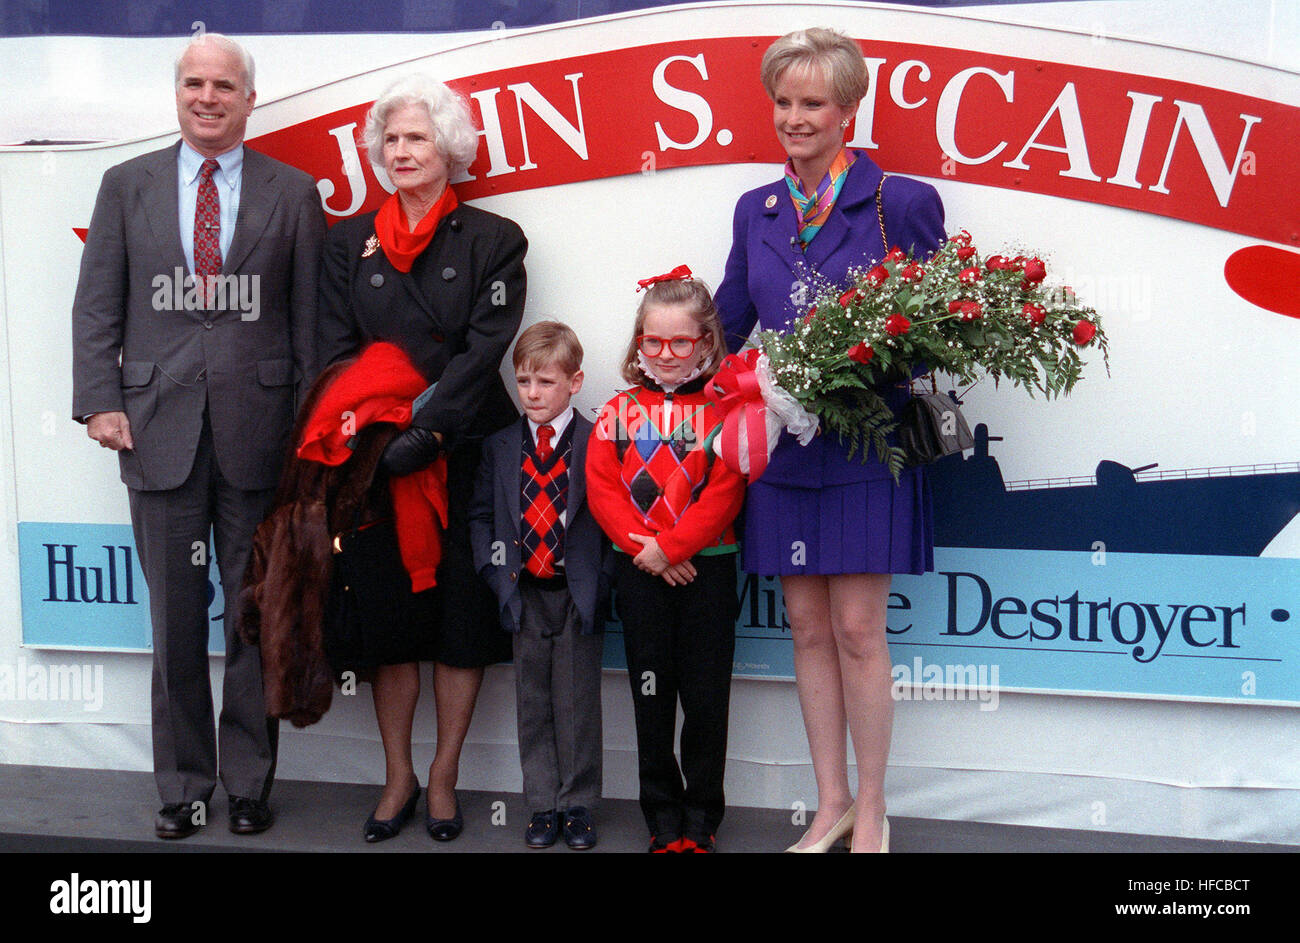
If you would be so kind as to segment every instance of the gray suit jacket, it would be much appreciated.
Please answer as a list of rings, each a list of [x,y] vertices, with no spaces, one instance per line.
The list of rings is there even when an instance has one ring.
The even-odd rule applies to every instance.
[[[110,168],[103,177],[84,249],[73,311],[74,384],[72,413],[80,421],[93,412],[126,411],[135,447],[119,453],[122,481],[136,490],[168,490],[182,485],[192,468],[206,406],[210,419],[216,457],[223,476],[239,489],[258,490],[274,487],[292,429],[297,402],[317,372],[316,335],[317,282],[324,231],[323,212],[313,179],[307,174],[245,147],[238,220],[222,270],[231,293],[223,311],[186,310],[175,282],[187,272],[178,221],[177,144]]]
[[[522,569],[521,544],[521,455],[528,422],[523,418],[485,439],[469,513],[470,534],[475,569],[498,597],[503,629],[518,632],[521,607],[518,579]],[[572,447],[564,540],[564,562],[568,588],[581,620],[582,635],[604,631],[609,594],[608,566],[612,558],[609,542],[596,523],[586,503],[584,467],[592,423],[575,413],[572,422]]]

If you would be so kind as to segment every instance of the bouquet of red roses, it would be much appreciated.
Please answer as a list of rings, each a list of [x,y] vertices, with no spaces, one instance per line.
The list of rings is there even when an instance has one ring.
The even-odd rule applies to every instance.
[[[1099,347],[1108,370],[1107,339],[1094,309],[1079,304],[1070,288],[1045,286],[1046,266],[1039,257],[994,255],[983,259],[964,229],[923,263],[896,247],[870,269],[850,272],[850,284],[822,290],[805,316],[788,331],[764,331],[759,334],[759,353],[744,358],[762,386],[770,442],[783,426],[807,440],[819,424],[842,437],[853,454],[871,447],[897,477],[905,462],[903,450],[887,441],[898,420],[881,394],[893,383],[908,382],[917,367],[949,374],[968,385],[983,373],[1049,397],[1068,393],[1083,374],[1082,347]]]

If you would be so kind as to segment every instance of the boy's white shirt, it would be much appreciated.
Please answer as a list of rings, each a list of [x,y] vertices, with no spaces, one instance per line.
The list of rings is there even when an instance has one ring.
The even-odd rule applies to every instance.
[[[553,442],[558,442],[572,419],[574,412],[574,407],[570,404],[558,415],[547,423],[554,428]],[[527,420],[530,430],[534,447],[537,442],[537,435],[540,424],[529,419]]]

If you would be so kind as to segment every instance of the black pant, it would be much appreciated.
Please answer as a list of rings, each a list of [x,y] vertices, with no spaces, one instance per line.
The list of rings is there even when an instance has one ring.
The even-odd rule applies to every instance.
[[[637,732],[641,807],[652,835],[671,841],[681,835],[699,841],[714,835],[725,811],[724,783],[730,686],[735,644],[735,623],[738,612],[735,553],[693,557],[698,576],[689,584],[677,587],[637,569],[628,556],[619,553],[615,582],[619,617],[622,621]],[[674,752],[677,703],[680,696],[683,713],[680,770]]]

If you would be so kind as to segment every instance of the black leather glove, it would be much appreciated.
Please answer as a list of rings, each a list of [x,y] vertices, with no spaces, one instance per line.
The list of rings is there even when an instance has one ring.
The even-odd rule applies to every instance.
[[[426,467],[436,460],[443,449],[435,432],[424,427],[412,426],[392,438],[381,457],[381,465],[390,476],[397,477],[410,474]]]

